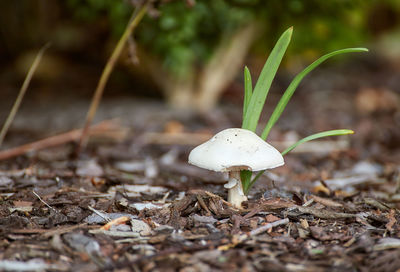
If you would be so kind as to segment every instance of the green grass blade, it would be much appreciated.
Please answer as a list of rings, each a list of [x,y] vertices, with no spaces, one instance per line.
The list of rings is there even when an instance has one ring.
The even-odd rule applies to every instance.
[[[246,170],[242,170],[240,173],[241,180],[243,188],[244,193],[247,195],[247,193],[251,187],[251,183],[252,171]]]
[[[249,102],[243,123],[242,128],[250,130],[255,132],[268,92],[282,59],[290,42],[293,30],[292,26],[282,34],[272,51],[267,60],[262,70],[255,86],[254,91]]]
[[[281,151],[282,156],[286,155],[288,153],[299,145],[306,142],[320,138],[331,136],[339,136],[343,135],[354,134],[354,131],[346,129],[337,129],[339,130],[334,130],[326,131],[314,134],[311,135],[300,140],[294,144],[292,145],[282,152]],[[265,171],[265,170],[258,172],[254,179],[249,182],[248,181],[246,185],[243,189],[245,194],[247,195],[250,189],[258,179],[261,175],[262,176]],[[251,179],[251,174],[250,177]]]
[[[263,171],[258,172],[256,176],[255,176],[253,180],[249,181],[246,187],[243,187],[244,194],[247,195],[250,190],[250,189],[258,179],[258,178],[262,176],[266,170],[261,170]],[[250,178],[251,180],[251,176],[250,174]]]
[[[346,53],[357,52],[366,52],[369,50],[365,48],[348,48],[346,49],[338,50],[325,55],[321,57],[315,61],[307,67],[295,77],[286,90],[283,95],[271,116],[261,136],[262,139],[266,140],[270,131],[276,122],[280,117],[287,104],[295,91],[297,87],[304,77],[315,68],[323,62],[333,56]]]
[[[326,131],[314,134],[311,135],[300,140],[286,149],[282,152],[281,153],[283,156],[295,148],[299,145],[306,142],[316,139],[331,136],[338,136],[343,135],[354,134],[354,131],[346,129],[337,129],[339,130],[334,130]]]
[[[244,71],[244,87],[245,93],[244,93],[243,112],[243,123],[245,118],[245,117],[248,107],[253,91],[252,88],[252,81],[250,72],[247,66],[245,66]]]

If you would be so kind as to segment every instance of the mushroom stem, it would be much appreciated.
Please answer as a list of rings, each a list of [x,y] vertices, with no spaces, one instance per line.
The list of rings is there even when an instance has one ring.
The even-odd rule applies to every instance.
[[[228,184],[235,184],[233,187],[229,188],[228,195],[228,202],[232,204],[234,206],[238,208],[242,208],[241,207],[242,202],[247,201],[247,198],[243,191],[242,184],[240,178],[240,171],[230,171],[229,174],[229,180]]]

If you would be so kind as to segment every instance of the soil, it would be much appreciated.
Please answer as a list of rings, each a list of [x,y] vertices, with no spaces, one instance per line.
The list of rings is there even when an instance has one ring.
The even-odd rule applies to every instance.
[[[400,267],[400,110],[400,79],[397,68],[375,65],[361,60],[355,64],[320,69],[307,78],[300,87],[271,134],[270,140],[280,151],[289,142],[323,130],[350,128],[356,132],[353,136],[327,138],[302,147],[285,156],[285,165],[264,174],[250,192],[249,200],[240,211],[225,201],[227,193],[223,186],[227,179],[224,175],[188,165],[187,156],[191,149],[215,133],[227,127],[241,127],[240,88],[233,86],[225,96],[221,107],[207,114],[197,115],[171,110],[160,101],[121,97],[104,98],[97,120],[112,119],[111,126],[96,133],[87,148],[78,158],[74,157],[75,143],[65,143],[41,150],[29,152],[0,161],[0,271],[398,271]],[[87,107],[88,100],[65,98],[57,94],[51,103],[39,105],[27,100],[3,146],[3,150],[80,126]],[[285,76],[281,76],[270,95],[266,108],[271,109],[288,82]],[[261,121],[264,125],[271,110],[266,110]],[[8,110],[2,107],[3,117]]]

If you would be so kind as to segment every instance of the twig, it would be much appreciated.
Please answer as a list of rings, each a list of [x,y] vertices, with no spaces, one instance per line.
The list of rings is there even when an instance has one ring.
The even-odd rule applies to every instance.
[[[33,194],[44,204],[50,209],[58,213],[58,211],[56,209],[52,207],[47,203],[33,190],[32,189]]]
[[[251,231],[248,235],[250,238],[250,236],[254,236],[262,233],[274,227],[281,225],[287,224],[289,223],[289,219],[287,218],[285,218],[271,223],[269,223]]]
[[[85,123],[82,132],[76,153],[79,154],[81,150],[85,148],[89,138],[88,130],[95,115],[102,96],[107,82],[112,71],[123,49],[126,42],[131,35],[133,31],[139,23],[145,14],[147,9],[147,5],[143,5],[138,12],[134,10],[133,16],[131,21],[126,28],[124,32],[108,61],[103,71],[94,94],[92,101],[87,114]]]
[[[88,206],[88,209],[95,213],[106,221],[109,222],[111,222],[112,221],[110,217],[108,215],[101,212],[97,210],[90,206]]]
[[[99,229],[106,230],[110,230],[110,228],[114,225],[119,225],[124,224],[129,221],[130,221],[130,218],[126,216],[123,216],[119,217],[110,221]],[[89,208],[91,208],[90,206]]]
[[[298,206],[294,206],[296,207],[289,208],[288,211],[288,215],[297,216],[301,214],[310,214],[316,217],[323,219],[330,219],[349,218],[356,218],[358,214],[343,213],[330,211],[326,209],[319,209],[308,207]]]
[[[13,106],[0,132],[0,146],[1,146],[9,128],[11,125],[19,108],[25,94],[28,88],[32,78],[38,66],[45,51],[49,48],[50,44],[48,43],[42,47],[36,56],[25,78],[25,79]]]
[[[305,207],[309,207],[314,201],[314,199],[312,198],[310,199],[303,204],[302,206]]]
[[[46,148],[57,146],[69,142],[77,140],[80,136],[82,132],[82,129],[76,129],[71,131],[50,137],[30,143],[26,144],[13,148],[2,151],[0,151],[0,160],[3,160],[28,153],[28,152],[40,150]],[[112,120],[107,120],[95,125],[91,127],[90,134],[97,134],[112,127]]]
[[[311,199],[315,200],[314,201],[319,203],[325,206],[332,207],[343,207],[343,205],[342,204],[329,199],[320,197],[315,195],[311,195]]]
[[[210,214],[211,216],[211,213],[204,201],[203,198],[199,195],[196,196],[196,197],[199,204],[206,212],[208,217]]]
[[[81,223],[81,224],[69,226],[62,227],[58,227],[53,229],[45,229],[45,232],[41,235],[44,237],[50,237],[56,235],[61,235],[65,233],[71,232],[76,229],[86,227],[87,225],[87,223]]]

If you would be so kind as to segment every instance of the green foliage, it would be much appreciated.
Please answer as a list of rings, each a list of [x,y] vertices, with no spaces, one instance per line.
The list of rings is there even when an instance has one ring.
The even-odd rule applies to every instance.
[[[203,1],[197,1],[195,5],[188,7],[184,1],[173,1],[159,7],[159,11],[160,15],[157,19],[148,17],[139,28],[137,38],[140,44],[153,54],[163,60],[164,69],[179,77],[186,77],[191,70],[191,68],[208,60],[221,40],[223,39],[225,35],[230,35],[242,25],[254,18],[254,14],[250,10],[245,7],[232,5],[227,1],[221,0],[207,0]]]
[[[281,153],[283,156],[285,155],[295,148],[299,145],[306,142],[320,138],[332,136],[338,136],[343,135],[354,134],[354,131],[346,129],[337,129],[339,130],[334,130],[326,131],[310,135],[298,141],[286,149]]]
[[[113,34],[117,38],[121,36],[132,13],[133,9],[132,5],[128,4],[127,1],[117,0],[113,1],[105,0],[67,0],[66,3],[67,7],[73,10],[77,20],[82,20],[88,22],[92,22],[102,17],[109,20],[109,24]]]
[[[249,22],[256,20],[262,26],[253,50],[262,54],[275,43],[272,38],[280,34],[284,27],[291,25],[296,25],[296,42],[289,51],[313,57],[323,50],[330,50],[365,41],[368,35],[368,15],[373,6],[374,1],[366,0],[332,0],[328,1],[312,0],[305,1],[297,0],[287,0],[283,1],[273,0],[209,0],[195,1],[195,5],[189,5],[187,1],[176,0],[174,1],[163,1],[155,7],[159,15],[146,18],[140,25],[136,34],[136,39],[139,45],[146,49],[147,53],[160,59],[165,70],[178,77],[187,77],[211,57],[216,47],[225,36],[231,35],[239,28]],[[77,18],[89,21],[99,18],[106,18],[111,26],[115,37],[120,37],[133,8],[131,2],[126,0],[67,0],[67,6],[73,11]],[[396,0],[382,0],[388,5],[399,10]]]
[[[268,92],[283,57],[290,42],[293,28],[290,28],[282,34],[268,58],[260,75],[253,92],[251,93],[251,87],[246,79],[250,77],[250,73],[247,67],[245,69],[245,93],[243,118],[242,128],[255,132],[258,124],[259,119],[267,97]],[[261,136],[262,139],[266,140],[270,131],[280,117],[282,113],[296,89],[304,77],[310,72],[323,62],[331,57],[341,54],[355,52],[365,52],[369,50],[362,48],[348,48],[346,49],[338,50],[322,56],[307,67],[295,77],[286,90],[274,110]],[[302,143],[322,137],[343,135],[355,133],[353,131],[341,129],[323,132],[311,135],[299,141],[282,152],[282,156],[286,154]],[[261,172],[251,181],[252,171],[245,170],[241,172],[241,178],[244,192],[247,194],[252,186],[264,171]]]
[[[270,131],[276,122],[280,117],[287,104],[294,93],[296,89],[304,77],[310,72],[314,69],[320,64],[331,57],[341,54],[355,52],[365,52],[369,50],[362,48],[348,48],[346,49],[338,50],[325,55],[321,57],[315,61],[307,67],[300,73],[294,78],[286,90],[283,95],[271,116],[267,124],[262,133],[261,138],[266,140],[268,136]]]
[[[259,119],[262,110],[268,94],[271,85],[283,57],[290,42],[291,37],[293,29],[290,28],[284,32],[276,44],[268,58],[262,70],[251,97],[243,122],[242,128],[250,130],[255,132]]]
[[[245,120],[245,116],[248,108],[251,97],[253,92],[252,87],[252,81],[250,71],[247,66],[244,69],[244,88],[245,92],[243,106],[243,120]]]

